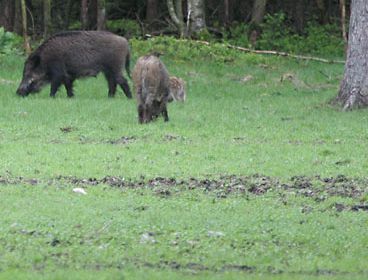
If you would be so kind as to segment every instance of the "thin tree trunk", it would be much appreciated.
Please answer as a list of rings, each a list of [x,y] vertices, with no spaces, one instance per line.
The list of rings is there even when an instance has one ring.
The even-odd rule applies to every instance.
[[[365,31],[368,30],[368,2],[365,0],[353,0],[351,4],[351,12],[349,30],[349,36],[346,65],[344,75],[336,101],[341,104],[344,110],[349,110],[358,107],[364,107],[368,106],[368,75],[367,77],[368,69],[368,33]]]
[[[345,53],[347,50],[347,45],[348,41],[346,29],[346,5],[345,0],[340,0],[340,4],[341,20],[341,30],[343,39],[345,46]]]
[[[13,31],[20,35],[23,34],[22,21],[22,13],[21,4],[21,0],[17,0],[15,1],[14,14],[14,24]]]
[[[158,18],[158,1],[156,0],[147,0],[146,15],[146,20],[148,23],[152,23],[154,21]]]
[[[87,29],[88,23],[88,0],[81,0],[81,26],[83,30]]]
[[[0,26],[2,26],[8,31],[13,31],[14,23],[14,16],[15,18],[14,11],[14,1],[12,0],[4,0],[1,2],[0,0]]]
[[[51,32],[51,0],[43,0],[43,4],[44,26],[44,31],[43,35],[44,39],[48,38]]]
[[[174,22],[178,29],[179,33],[181,37],[184,35],[184,25],[182,7],[182,0],[176,0],[175,4],[175,8],[174,5],[173,0],[167,0],[167,5],[169,12],[171,18],[173,22]]]
[[[24,48],[27,55],[29,55],[31,52],[31,50],[27,33],[27,16],[26,5],[25,0],[20,0],[21,2],[22,21],[23,38],[24,42]]]
[[[295,24],[296,30],[300,33],[302,33],[304,29],[305,25],[305,5],[304,0],[295,0],[294,13]]]
[[[98,19],[97,20],[98,12],[98,1],[100,0],[89,0],[88,3],[88,21],[87,19],[88,25],[87,29],[93,30],[97,29],[97,25]]]
[[[224,25],[226,26],[228,25],[230,20],[229,19],[229,0],[224,0]]]
[[[103,30],[105,29],[106,15],[105,0],[97,0],[97,30]]]

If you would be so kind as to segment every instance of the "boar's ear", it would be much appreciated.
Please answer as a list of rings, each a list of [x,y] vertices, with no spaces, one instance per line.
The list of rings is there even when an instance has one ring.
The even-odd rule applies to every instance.
[[[40,65],[40,61],[41,59],[39,55],[32,54],[29,58],[30,63],[31,61],[32,67],[32,68],[36,68]]]

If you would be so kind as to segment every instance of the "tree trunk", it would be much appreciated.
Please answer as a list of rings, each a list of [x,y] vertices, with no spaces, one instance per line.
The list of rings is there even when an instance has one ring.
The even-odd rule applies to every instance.
[[[14,11],[14,1],[12,0],[4,0],[1,2],[0,0],[0,26],[2,26],[8,31],[13,31],[14,23],[14,16],[15,18]]]
[[[319,11],[319,23],[322,24],[327,24],[328,20],[327,14],[326,7],[324,0],[316,0],[316,4]]]
[[[349,110],[358,107],[363,107],[368,106],[368,32],[365,31],[368,30],[368,2],[365,0],[352,0],[351,6],[351,10],[347,56],[345,67],[344,77],[341,83],[339,92],[336,101],[341,104],[344,110]]]
[[[88,17],[87,21],[88,23],[87,29],[93,30],[97,29],[97,19],[98,11],[97,13],[98,7],[98,1],[100,0],[88,0]]]
[[[50,34],[51,30],[51,0],[43,0],[43,12],[44,18],[43,16],[44,24],[44,31],[43,35],[44,39],[48,38]]]
[[[252,12],[251,25],[251,29],[250,36],[249,38],[252,46],[255,47],[257,41],[260,34],[260,25],[262,22],[264,17],[267,1],[268,0],[254,0],[253,5]]]
[[[205,7],[204,0],[188,0],[188,16],[189,32],[190,34],[194,33],[198,33],[206,29],[205,14]]]
[[[81,0],[81,16],[80,14],[81,20],[81,27],[83,30],[87,29],[88,25],[88,0]]]
[[[22,13],[21,4],[21,0],[17,0],[15,1],[14,14],[14,23],[13,32],[17,33],[19,35],[23,34],[22,21]]]
[[[258,25],[262,23],[264,17],[267,0],[254,0],[252,11],[252,15],[251,22],[254,24]]]
[[[345,46],[345,53],[347,50],[347,42],[348,40],[346,30],[346,5],[345,0],[340,0],[340,4],[341,20],[341,28],[342,36]]]
[[[305,25],[305,5],[304,0],[295,0],[294,13],[295,26],[297,31],[301,34],[303,32]]]
[[[26,5],[25,0],[20,0],[21,2],[22,21],[23,38],[24,42],[24,48],[27,55],[29,55],[31,52],[31,50],[27,33],[27,16]]]
[[[105,0],[97,0],[97,30],[103,30],[105,29],[106,15]]]
[[[148,23],[152,23],[153,21],[157,20],[158,16],[158,1],[156,0],[147,0],[146,15],[146,20]]]
[[[176,0],[175,3],[175,8],[174,5],[173,0],[167,0],[167,5],[169,12],[171,18],[177,27],[180,35],[182,38],[184,35],[184,25],[182,7],[182,0]]]

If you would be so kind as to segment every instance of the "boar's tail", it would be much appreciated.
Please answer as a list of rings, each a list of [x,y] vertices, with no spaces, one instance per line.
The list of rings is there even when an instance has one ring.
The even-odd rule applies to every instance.
[[[130,68],[130,53],[128,52],[126,56],[125,64],[125,68],[129,78],[131,79]]]

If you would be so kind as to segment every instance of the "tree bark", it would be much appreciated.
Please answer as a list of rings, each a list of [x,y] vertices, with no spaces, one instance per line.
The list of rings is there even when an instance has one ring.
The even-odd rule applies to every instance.
[[[31,52],[31,50],[27,33],[27,16],[26,5],[25,0],[20,0],[21,2],[22,21],[23,38],[24,42],[24,48],[27,55],[29,55]]]
[[[340,4],[341,22],[341,28],[342,36],[345,46],[345,53],[347,50],[347,43],[348,41],[346,29],[346,4],[345,0],[340,0]]]
[[[182,0],[176,0],[175,3],[175,8],[174,5],[173,0],[167,0],[167,5],[169,12],[171,18],[173,22],[174,22],[178,29],[178,31],[181,37],[185,36],[184,35],[184,25],[182,7]]]
[[[43,16],[44,24],[44,31],[43,35],[44,39],[48,38],[50,34],[51,30],[51,0],[43,0],[43,12],[44,18]]]
[[[252,46],[255,47],[257,41],[260,34],[260,25],[262,22],[264,17],[267,1],[268,0],[254,0],[253,5],[252,11],[251,26],[252,30],[251,30],[249,38]]]
[[[253,5],[252,11],[252,15],[251,22],[254,24],[258,25],[262,23],[264,17],[267,0],[254,0]]]
[[[188,31],[188,35],[190,35],[194,33],[199,33],[204,30],[206,29],[205,16],[205,9],[204,0],[189,0],[187,1],[188,9],[187,7],[188,12],[187,21]]]
[[[296,29],[300,35],[303,31],[305,26],[305,1],[303,0],[295,0],[294,13],[295,25]]]
[[[156,0],[147,0],[146,15],[146,21],[149,23],[151,23],[158,19],[158,1]]]
[[[80,14],[81,20],[81,26],[83,30],[87,29],[88,25],[88,0],[81,0],[81,16]]]
[[[344,75],[336,100],[343,108],[345,110],[350,110],[354,108],[368,106],[368,31],[368,2],[365,0],[352,0],[351,7],[351,12],[349,28],[349,35],[347,57]]]
[[[105,0],[97,0],[97,30],[103,30],[105,29],[106,15],[106,11]]]
[[[0,0],[0,26],[2,26],[8,31],[13,31],[14,23],[14,16],[15,18],[14,11],[15,7],[14,6],[14,1],[12,0],[4,0],[1,2]]]

